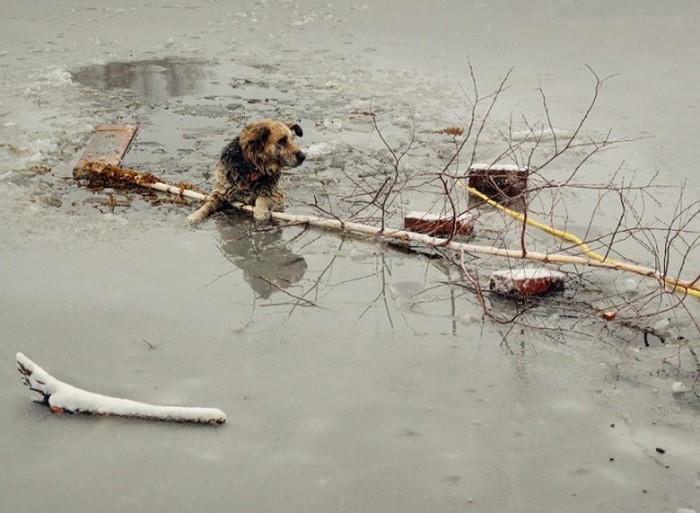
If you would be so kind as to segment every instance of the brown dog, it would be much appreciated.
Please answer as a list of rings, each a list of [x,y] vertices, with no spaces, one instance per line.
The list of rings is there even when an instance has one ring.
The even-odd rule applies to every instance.
[[[271,211],[281,211],[284,207],[284,194],[279,184],[282,169],[286,167],[295,167],[302,164],[306,156],[293,142],[294,135],[301,137],[304,133],[298,124],[286,124],[278,121],[264,120],[250,124],[243,128],[239,135],[224,148],[217,167],[214,188],[200,208],[189,216],[188,220],[193,224],[200,223],[215,212],[224,208],[232,202],[240,202],[254,206],[254,219],[268,219]]]

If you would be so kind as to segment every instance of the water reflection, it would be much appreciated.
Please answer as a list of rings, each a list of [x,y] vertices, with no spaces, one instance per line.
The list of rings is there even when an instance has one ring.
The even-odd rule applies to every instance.
[[[253,223],[245,217],[234,213],[229,213],[217,217],[216,222],[220,240],[220,248],[225,257],[242,270],[244,279],[260,298],[269,298],[273,292],[285,289],[301,280],[307,268],[307,264],[304,258],[294,253],[288,248],[280,230],[256,231]]]
[[[205,80],[208,76],[203,62],[192,60],[166,58],[160,59],[125,62],[114,62],[86,67],[71,73],[73,80],[81,84],[98,89],[129,89],[137,92],[149,99],[161,100],[170,97],[186,96],[200,93],[205,86]]]

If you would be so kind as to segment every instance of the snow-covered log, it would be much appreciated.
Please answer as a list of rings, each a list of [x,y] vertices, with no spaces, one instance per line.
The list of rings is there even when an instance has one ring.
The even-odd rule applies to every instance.
[[[23,381],[31,390],[40,396],[37,402],[47,405],[54,413],[77,413],[120,416],[151,420],[211,424],[223,424],[226,419],[225,413],[216,408],[182,407],[153,405],[126,399],[112,397],[83,390],[61,381],[55,378],[38,365],[21,353],[16,353],[17,366]]]

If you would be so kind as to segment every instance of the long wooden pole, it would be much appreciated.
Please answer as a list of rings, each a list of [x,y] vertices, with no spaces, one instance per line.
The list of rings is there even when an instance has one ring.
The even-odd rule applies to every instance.
[[[465,253],[488,255],[514,259],[522,259],[564,265],[575,265],[630,272],[645,277],[655,279],[675,292],[700,298],[700,284],[690,282],[665,276],[657,270],[647,267],[620,261],[602,261],[587,257],[554,253],[541,253],[477,245],[440,238],[405,230],[374,227],[356,222],[283,212],[271,212],[271,219],[290,223],[305,224],[321,228],[406,242],[411,241],[434,247]],[[160,181],[153,175],[104,165],[94,166],[87,165],[84,171],[108,178],[119,171],[125,174],[125,178],[114,180],[202,201],[208,196],[202,193],[185,188],[166,184]],[[252,206],[233,202],[231,207],[248,212],[254,211]]]

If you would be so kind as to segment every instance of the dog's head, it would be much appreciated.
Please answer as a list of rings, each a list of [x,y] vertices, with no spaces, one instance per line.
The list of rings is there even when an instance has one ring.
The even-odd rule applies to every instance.
[[[243,128],[239,136],[243,157],[256,168],[259,172],[267,174],[279,173],[283,167],[295,167],[302,164],[306,156],[294,143],[294,136],[302,137],[303,131],[298,124],[286,124],[278,121],[264,120],[250,124]]]

